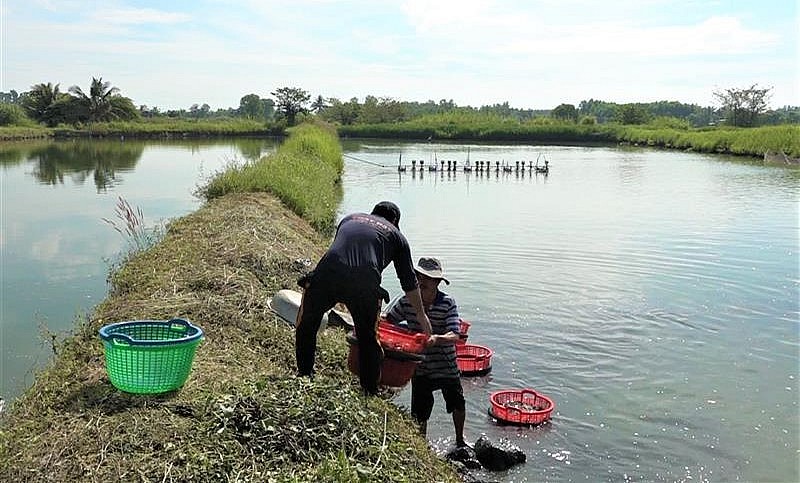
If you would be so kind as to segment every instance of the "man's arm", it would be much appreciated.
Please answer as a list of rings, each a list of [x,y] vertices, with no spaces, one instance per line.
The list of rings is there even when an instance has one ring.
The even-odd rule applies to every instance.
[[[405,292],[405,293],[415,312],[417,320],[425,334],[429,336],[432,334],[432,328],[428,317],[424,310],[419,287],[416,287],[411,290]]]

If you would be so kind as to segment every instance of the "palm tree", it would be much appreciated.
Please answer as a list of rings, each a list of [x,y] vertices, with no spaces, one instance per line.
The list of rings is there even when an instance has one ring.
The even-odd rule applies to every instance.
[[[78,98],[86,107],[88,111],[88,117],[90,122],[111,120],[120,117],[114,112],[112,98],[118,95],[119,89],[112,86],[110,82],[103,82],[102,78],[94,78],[93,76],[88,95],[82,91],[80,87],[76,86],[70,87],[69,91]]]
[[[324,109],[328,106],[327,105],[325,99],[320,95],[318,95],[318,96],[313,102],[311,105],[311,110],[318,114]]]
[[[27,115],[33,119],[41,122],[46,120],[48,110],[62,95],[59,89],[59,84],[53,84],[48,82],[47,84],[42,83],[32,86],[30,91],[23,95],[22,105],[25,110]]]

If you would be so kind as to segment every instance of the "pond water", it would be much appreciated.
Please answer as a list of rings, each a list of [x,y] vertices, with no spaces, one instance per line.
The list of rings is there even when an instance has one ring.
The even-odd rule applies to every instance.
[[[141,208],[145,223],[152,226],[196,210],[201,203],[192,193],[199,183],[229,163],[258,158],[275,147],[276,140],[237,139],[221,141],[176,141],[172,142],[136,141],[49,141],[0,143],[0,277],[2,281],[0,306],[0,397],[11,400],[32,382],[34,372],[52,357],[47,334],[63,332],[73,327],[75,319],[103,300],[107,291],[107,276],[112,265],[127,248],[125,239],[102,219],[108,219],[125,226],[116,216],[115,206],[121,196],[132,206]]]
[[[383,197],[397,202],[404,214],[400,225],[412,244],[413,255],[441,257],[452,285],[442,288],[457,299],[462,317],[471,322],[469,342],[494,349],[489,376],[463,379],[467,402],[466,438],[473,441],[483,432],[492,439],[507,438],[526,452],[529,461],[501,476],[504,481],[798,481],[798,191],[799,171],[741,163],[725,157],[629,148],[354,143],[348,147],[343,211],[365,211]],[[557,407],[550,424],[531,429],[496,425],[487,413],[492,391],[533,388],[555,399]],[[519,173],[409,172],[375,166],[397,166],[400,151],[405,164],[422,159],[429,166],[433,160],[481,161],[532,161],[543,153],[551,161],[549,175]],[[452,423],[438,398],[429,427],[429,438],[441,452],[453,445]],[[401,291],[391,267],[384,273],[384,284],[394,295]],[[399,404],[410,406],[410,389],[397,397]]]
[[[487,376],[463,379],[467,402],[466,437],[473,442],[482,432],[493,439],[507,438],[526,452],[528,463],[489,478],[504,481],[798,481],[798,385],[800,290],[798,195],[800,172],[717,156],[628,148],[345,141],[344,197],[340,212],[367,211],[380,199],[392,199],[403,209],[402,229],[412,244],[413,255],[441,257],[452,284],[444,288],[457,299],[462,316],[472,323],[469,342],[493,348],[492,371]],[[2,182],[2,298],[0,395],[10,400],[30,383],[32,371],[50,356],[38,326],[60,332],[104,297],[109,263],[124,247],[124,239],[101,218],[113,218],[118,195],[143,210],[147,223],[182,215],[200,206],[191,191],[202,179],[235,158],[252,159],[274,148],[274,141],[240,140],[215,142],[58,142],[6,144],[0,147]],[[553,398],[557,406],[551,423],[530,429],[497,425],[487,414],[490,393],[502,389],[531,387]],[[466,161],[530,161],[545,152],[551,163],[549,176],[526,173],[396,172],[400,152],[405,163],[413,159]],[[440,452],[452,445],[452,425],[439,398],[429,425],[429,439]],[[384,273],[384,286],[396,295],[400,289],[391,267]],[[409,390],[395,398],[399,405],[409,406]]]

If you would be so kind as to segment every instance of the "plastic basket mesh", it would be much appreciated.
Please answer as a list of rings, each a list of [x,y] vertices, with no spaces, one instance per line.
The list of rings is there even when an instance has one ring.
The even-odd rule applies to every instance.
[[[122,391],[134,393],[159,393],[174,390],[182,387],[189,375],[197,346],[203,338],[202,330],[181,319],[170,321],[142,321],[118,323],[103,327],[100,332],[104,342],[106,369],[112,384]]]

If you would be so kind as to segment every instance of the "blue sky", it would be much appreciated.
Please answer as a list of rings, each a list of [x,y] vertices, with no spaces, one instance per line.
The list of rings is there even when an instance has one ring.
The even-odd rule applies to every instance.
[[[513,107],[546,109],[591,98],[620,103],[671,100],[713,106],[712,91],[723,88],[772,87],[771,106],[800,105],[798,0],[716,1],[668,0],[536,0],[522,1],[460,0],[288,0],[102,1],[52,0],[0,0],[0,91],[25,91],[38,82],[60,83],[63,90],[75,84],[86,88],[93,76],[108,80],[136,103],[175,109],[208,102],[212,108],[237,107],[241,97],[252,92],[265,98],[278,87],[300,87],[315,96],[362,99],[367,95],[413,101],[451,99],[459,105],[477,106],[508,101]]]

